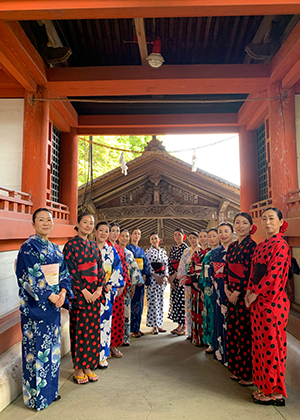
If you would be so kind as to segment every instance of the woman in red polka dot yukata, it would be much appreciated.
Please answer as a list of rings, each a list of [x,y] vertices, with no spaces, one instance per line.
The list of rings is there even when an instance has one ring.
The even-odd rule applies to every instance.
[[[256,249],[252,260],[251,275],[245,300],[247,306],[251,308],[252,344],[253,366],[253,375],[254,383],[259,389],[251,395],[255,403],[266,405],[285,406],[285,401],[283,397],[287,397],[284,381],[285,377],[285,366],[287,350],[286,327],[288,321],[289,303],[285,290],[291,260],[290,249],[283,235],[287,227],[287,222],[283,221],[282,212],[273,206],[264,210],[262,214],[262,226],[266,235],[266,240],[259,244]]]
[[[251,261],[256,245],[250,235],[256,232],[256,226],[253,226],[252,217],[247,213],[243,212],[237,214],[234,219],[234,230],[237,236],[237,241],[233,242],[228,248],[224,270],[224,287],[228,302],[227,335],[228,365],[231,379],[237,381],[243,386],[253,386],[252,369],[250,313],[246,307],[244,299],[250,274],[251,265]]]
[[[88,213],[84,213],[79,216],[77,225],[78,235],[66,243],[63,251],[64,255],[72,281],[72,290],[76,299],[72,299],[72,308],[70,312],[70,328],[71,350],[74,368],[75,370],[73,380],[80,385],[97,381],[99,377],[90,370],[98,367],[100,343],[100,303],[105,303],[105,297],[102,293],[102,289],[105,282],[105,272],[103,268],[101,254],[95,243],[88,240],[88,235],[93,231],[94,225],[94,217]]]

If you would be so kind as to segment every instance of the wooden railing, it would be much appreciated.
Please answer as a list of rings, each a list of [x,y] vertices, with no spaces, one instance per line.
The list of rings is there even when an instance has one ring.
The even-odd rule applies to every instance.
[[[254,219],[260,218],[264,209],[272,205],[272,200],[273,199],[269,198],[265,200],[264,200],[251,204],[250,213],[251,217]]]
[[[296,190],[290,191],[288,194],[288,202],[287,200],[288,208],[288,212],[300,212],[300,189],[298,189]]]
[[[22,192],[1,186],[0,187],[0,212],[5,211],[22,214],[26,214],[30,215],[32,212],[32,207],[33,205],[30,194]]]
[[[70,217],[70,212],[68,206],[60,203],[54,202],[50,200],[46,200],[46,207],[52,212],[54,220],[55,219],[57,219],[61,221],[65,221],[68,222]]]

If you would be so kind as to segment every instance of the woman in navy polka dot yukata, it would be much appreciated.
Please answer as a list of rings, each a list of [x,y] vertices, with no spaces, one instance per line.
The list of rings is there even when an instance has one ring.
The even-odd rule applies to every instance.
[[[251,265],[251,261],[256,245],[250,235],[255,233],[256,228],[253,224],[251,216],[247,213],[242,212],[237,214],[234,219],[234,230],[237,236],[237,241],[229,245],[224,270],[224,279],[225,291],[228,301],[227,334],[228,364],[231,379],[237,381],[243,386],[253,386],[252,371],[251,336],[250,311],[246,307],[244,299],[250,274]]]
[[[254,383],[259,389],[251,395],[255,403],[266,405],[284,406],[285,402],[283,397],[287,397],[284,381],[285,375],[285,366],[287,350],[286,327],[288,321],[289,303],[285,290],[291,260],[290,249],[284,238],[283,234],[287,227],[287,222],[283,221],[281,210],[271,207],[264,210],[262,217],[262,226],[266,235],[266,240],[258,245],[252,259],[251,275],[245,300],[247,306],[251,308],[252,342],[253,366],[253,375]]]
[[[71,350],[74,368],[75,370],[73,380],[80,385],[90,382],[94,382],[98,380],[98,376],[90,370],[98,368],[100,344],[100,303],[105,304],[106,300],[105,295],[101,292],[105,283],[105,272],[103,268],[102,259],[100,251],[95,243],[88,240],[88,235],[93,231],[94,225],[94,217],[88,213],[84,213],[79,216],[77,225],[78,235],[66,243],[63,251],[72,281],[72,290],[75,296],[72,300],[72,308],[70,312],[70,328]]]

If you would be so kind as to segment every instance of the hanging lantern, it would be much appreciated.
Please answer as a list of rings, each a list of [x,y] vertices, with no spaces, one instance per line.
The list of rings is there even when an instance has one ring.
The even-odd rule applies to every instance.
[[[198,160],[196,155],[196,151],[195,148],[193,153],[192,160],[192,172],[196,172],[197,170],[197,162]]]
[[[127,174],[128,166],[126,164],[124,156],[124,155],[123,151],[120,156],[119,160],[120,166],[121,164],[122,173],[125,177]]]

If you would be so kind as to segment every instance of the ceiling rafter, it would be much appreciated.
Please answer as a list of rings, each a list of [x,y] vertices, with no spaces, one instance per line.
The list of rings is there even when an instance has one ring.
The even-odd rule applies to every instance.
[[[148,50],[145,32],[144,18],[135,18],[134,20],[136,32],[136,34],[138,42],[139,51],[142,65],[147,65]]]

